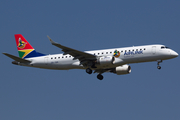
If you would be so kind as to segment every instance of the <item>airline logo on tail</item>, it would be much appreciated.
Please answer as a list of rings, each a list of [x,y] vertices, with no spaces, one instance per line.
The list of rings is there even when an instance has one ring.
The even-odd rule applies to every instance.
[[[22,49],[26,46],[26,43],[25,42],[20,39],[22,38],[19,38],[19,42],[18,47]]]
[[[34,52],[34,49],[28,42],[21,34],[15,34],[15,38],[18,51],[19,55],[20,58],[24,58],[29,57],[26,55],[29,55],[33,50]]]
[[[33,57],[44,56],[44,54],[39,53],[35,51],[35,50],[25,38],[20,34],[15,34],[16,45],[18,50],[19,56],[21,58],[28,58]]]

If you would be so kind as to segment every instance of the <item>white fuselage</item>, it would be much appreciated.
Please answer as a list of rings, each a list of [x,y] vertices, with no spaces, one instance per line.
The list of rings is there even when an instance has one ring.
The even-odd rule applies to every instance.
[[[105,65],[100,65],[102,64],[97,65],[96,64],[97,68],[91,68],[94,69],[99,69],[112,68],[126,64],[144,62],[148,62],[153,61],[170,59],[178,56],[178,54],[174,51],[168,48],[167,48],[163,45],[148,45],[144,46],[137,46],[120,48],[106,49],[102,50],[84,51],[87,53],[95,55],[98,57],[107,56],[112,56],[114,55],[114,51],[116,50],[120,52],[120,56],[119,57],[115,57],[113,64]],[[87,68],[82,66],[84,65],[81,65],[79,60],[77,59],[74,60],[72,56],[68,54],[67,55],[59,54],[56,54],[52,55],[45,55],[47,56],[28,58],[27,60],[33,61],[29,64],[26,64],[20,63],[20,65],[35,67],[39,68],[50,69],[66,70],[69,69],[85,69]]]

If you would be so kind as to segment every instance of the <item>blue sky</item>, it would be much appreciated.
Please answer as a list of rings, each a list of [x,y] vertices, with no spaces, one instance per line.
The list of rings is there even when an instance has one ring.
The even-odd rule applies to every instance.
[[[161,64],[162,69],[158,71],[156,62],[143,63],[135,64],[131,64],[132,70],[132,74],[119,76],[114,74],[104,73],[104,80],[100,81],[96,79],[96,74],[89,75],[83,70],[70,70],[66,71],[56,70],[48,70],[11,65],[11,59],[0,53],[1,62],[0,65],[1,80],[0,78],[0,119],[3,120],[33,120],[67,120],[71,119],[76,120],[117,120],[121,119],[126,120],[157,120],[161,119],[166,120],[180,120],[180,92],[179,62],[179,57],[165,61]],[[0,13],[1,17],[0,21],[1,43],[0,51],[9,53],[18,56],[17,49],[15,43],[14,34],[22,34],[31,44],[37,51],[47,54],[62,53],[60,49],[51,45],[47,37],[48,34],[54,41],[81,51],[141,45],[154,44],[163,44],[180,53],[179,43],[180,45],[180,1],[176,0],[153,0],[149,1],[137,0],[120,1],[116,0],[107,1],[91,0],[87,1],[83,0],[71,1],[50,1],[46,0],[42,1],[33,0],[29,1],[19,0],[2,0],[0,6]]]

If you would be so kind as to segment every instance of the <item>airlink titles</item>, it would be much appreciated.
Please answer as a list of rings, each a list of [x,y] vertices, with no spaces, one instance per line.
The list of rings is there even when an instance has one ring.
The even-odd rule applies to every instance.
[[[133,51],[125,52],[124,55],[134,55],[139,54],[143,54],[143,50],[139,50],[141,51]]]

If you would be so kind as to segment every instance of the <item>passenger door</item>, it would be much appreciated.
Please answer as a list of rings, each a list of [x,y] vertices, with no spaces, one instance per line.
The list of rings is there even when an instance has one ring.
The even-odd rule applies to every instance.
[[[152,54],[155,55],[156,53],[156,46],[152,46]]]
[[[44,59],[45,65],[48,65],[48,57],[45,57]]]

